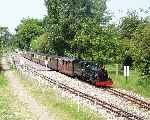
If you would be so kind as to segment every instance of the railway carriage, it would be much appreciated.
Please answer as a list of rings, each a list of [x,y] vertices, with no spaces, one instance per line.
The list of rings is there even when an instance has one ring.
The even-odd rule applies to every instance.
[[[41,54],[40,55],[40,64],[44,66],[45,66],[45,62],[47,59],[47,55]]]
[[[105,80],[100,80],[98,76],[98,73],[99,65],[92,62],[80,60],[78,59],[68,57],[50,56],[44,54],[28,53],[25,56],[26,58],[31,60],[42,65],[45,65],[45,60],[48,60],[48,67],[54,70],[59,71],[59,72],[73,77],[77,77],[84,81],[86,81],[96,86],[107,87],[112,87],[113,82],[112,81],[109,77]]]
[[[65,74],[70,76],[74,76],[75,75],[74,72],[74,64],[76,61],[76,59],[74,58],[64,57],[60,57],[56,60],[58,60],[58,71]]]
[[[38,64],[39,64],[40,60],[39,59],[40,55],[38,54],[34,54],[33,58],[32,56],[32,61]]]
[[[23,57],[31,61],[34,56],[34,53],[30,52],[24,52],[23,55]]]
[[[58,71],[58,62],[57,58],[58,60],[57,56],[54,56],[52,55],[47,57],[48,63],[48,67],[54,70]]]

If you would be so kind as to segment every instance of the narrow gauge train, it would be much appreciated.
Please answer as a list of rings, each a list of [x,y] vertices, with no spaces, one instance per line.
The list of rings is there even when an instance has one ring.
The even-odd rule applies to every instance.
[[[93,64],[93,62],[83,61],[73,58],[57,56],[48,55],[44,54],[40,54],[28,52],[24,52],[23,54],[22,52],[22,56],[27,59],[36,63],[43,65],[45,65],[45,60],[49,61],[48,62],[48,67],[59,72],[69,76],[76,77],[80,78],[81,80],[86,81],[96,86],[103,87],[112,87],[113,82],[112,81],[112,80],[108,78],[107,80],[100,80],[97,73],[98,73],[99,65],[97,64]]]

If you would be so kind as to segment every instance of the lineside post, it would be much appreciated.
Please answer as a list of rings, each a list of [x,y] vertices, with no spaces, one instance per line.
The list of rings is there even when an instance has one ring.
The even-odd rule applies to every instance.
[[[79,113],[80,109],[80,103],[79,92],[78,93],[78,109],[77,109]],[[79,87],[79,81],[78,83],[78,89]]]
[[[124,75],[126,78],[126,83],[129,75],[129,66],[124,66]]]

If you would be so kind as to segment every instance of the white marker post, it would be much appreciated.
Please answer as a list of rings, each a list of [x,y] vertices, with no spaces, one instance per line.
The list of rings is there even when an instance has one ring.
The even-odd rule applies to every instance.
[[[20,68],[19,73],[19,74],[23,73],[23,67],[24,61],[20,59],[19,64],[19,70]]]
[[[11,56],[10,59],[11,68],[13,68],[13,61]]]
[[[80,103],[79,92],[78,93],[78,113],[80,110]],[[78,83],[78,88],[79,86],[79,81]]]
[[[49,61],[45,60],[46,71],[48,71],[48,62]]]
[[[46,71],[46,75],[47,75],[48,67],[48,62],[49,61],[45,60]],[[44,84],[45,86],[45,82],[46,82],[45,80]]]
[[[129,66],[124,66],[124,75],[126,78],[126,82],[127,80],[128,75],[129,77]]]
[[[98,111],[96,99],[95,100],[95,105],[97,114],[98,112]],[[98,95],[94,94],[95,98],[97,98],[97,96]]]
[[[24,62],[23,60],[20,60],[20,66],[23,70],[23,66]]]

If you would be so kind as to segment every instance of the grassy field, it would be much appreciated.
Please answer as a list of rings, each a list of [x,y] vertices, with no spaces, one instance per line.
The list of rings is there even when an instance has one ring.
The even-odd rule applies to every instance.
[[[55,119],[62,120],[105,120],[100,117],[100,116],[95,114],[95,113],[91,111],[86,108],[81,107],[80,110],[80,112],[77,112],[77,104],[68,99],[65,99],[59,96],[58,95],[52,88],[47,88],[43,94],[42,90],[30,81],[25,79],[25,76],[23,75],[19,75],[16,71],[15,73],[21,78],[21,82],[24,84],[25,88],[27,88],[36,100],[43,104],[43,105],[48,107],[49,111],[52,111],[55,116],[57,116],[57,118]]]
[[[150,97],[150,85],[147,84],[146,81],[142,80],[139,72],[135,70],[130,70],[130,73],[128,78],[127,79],[126,81],[126,77],[123,76],[123,70],[119,69],[118,70],[118,74],[117,76],[116,70],[116,66],[114,65],[110,65],[108,66],[107,67],[109,74],[113,80],[114,82],[114,87],[128,89],[126,90],[131,90],[141,95],[146,97]]]
[[[3,74],[4,73],[0,73],[0,120],[28,120],[32,118],[32,113],[31,115],[30,111],[26,110],[25,104],[24,106],[19,100],[18,102],[18,100],[13,94],[10,87],[8,80],[6,80]],[[32,120],[34,120],[33,118]]]

